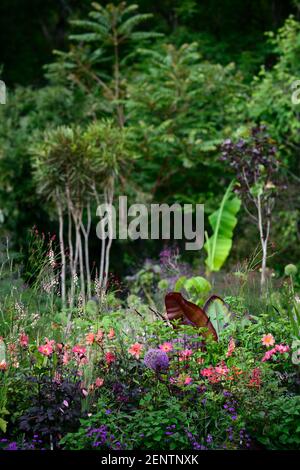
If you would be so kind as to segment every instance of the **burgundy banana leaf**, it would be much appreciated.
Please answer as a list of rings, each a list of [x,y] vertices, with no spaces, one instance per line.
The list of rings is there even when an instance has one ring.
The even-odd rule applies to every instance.
[[[185,324],[193,324],[198,327],[205,327],[208,331],[204,333],[204,336],[212,335],[213,339],[217,341],[218,337],[216,331],[209,318],[203,309],[193,303],[188,301],[179,293],[171,292],[166,295],[165,300],[165,304],[169,321],[176,319],[182,319]]]

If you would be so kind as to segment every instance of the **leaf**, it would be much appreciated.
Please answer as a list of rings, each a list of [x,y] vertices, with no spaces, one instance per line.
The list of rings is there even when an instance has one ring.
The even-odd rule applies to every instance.
[[[0,362],[4,361],[5,363],[6,359],[6,350],[4,341],[0,339]]]
[[[261,183],[256,183],[250,190],[251,195],[255,197],[256,198],[262,196],[263,192],[263,184]]]
[[[210,272],[215,271],[219,271],[223,265],[229,254],[232,246],[232,242],[233,232],[237,222],[236,216],[240,209],[241,203],[240,199],[235,196],[232,198],[232,190],[234,182],[233,180],[227,189],[220,205],[219,209],[209,216],[209,221],[214,233],[209,239],[207,233],[205,233],[206,241],[204,247],[208,255],[205,262]]]
[[[9,423],[2,418],[0,418],[0,430],[4,433],[6,433],[7,425]]]
[[[203,277],[199,276],[195,276],[187,279],[186,276],[180,276],[175,284],[174,292],[180,292],[184,289],[188,294],[189,299],[196,303],[197,305],[201,305],[207,297],[208,294],[211,289],[211,284]]]
[[[201,296],[208,293],[211,289],[211,284],[204,277],[198,276],[196,276],[189,279],[184,283],[184,288],[188,291],[186,292],[200,296]]]
[[[196,305],[191,302],[187,301],[180,293],[172,292],[165,295],[165,304],[167,312],[168,318],[170,321],[181,318],[185,324],[193,324],[198,327],[205,327],[209,331],[204,333],[204,336],[212,335],[217,342],[218,337],[216,332],[210,320],[205,311]]]
[[[230,322],[231,318],[231,313],[228,305],[223,299],[216,295],[212,295],[206,302],[203,309],[208,316],[213,326],[216,331],[218,336],[219,336],[221,330]]]
[[[183,288],[186,281],[186,276],[182,276],[178,278],[175,284],[174,289],[175,292],[181,292],[179,291]]]
[[[96,317],[98,312],[98,308],[97,303],[93,300],[89,300],[86,305],[85,307],[85,311],[89,319],[90,318],[94,318]]]

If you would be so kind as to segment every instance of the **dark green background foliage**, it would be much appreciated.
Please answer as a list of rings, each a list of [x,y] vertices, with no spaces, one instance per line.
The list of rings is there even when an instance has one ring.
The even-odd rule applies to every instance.
[[[53,210],[37,193],[32,174],[32,145],[42,138],[43,132],[61,125],[87,125],[95,119],[108,118],[118,119],[116,110],[121,103],[135,156],[130,182],[125,180],[115,190],[140,201],[205,203],[207,216],[216,209],[232,177],[231,173],[220,161],[219,145],[225,138],[239,138],[249,127],[263,122],[278,146],[278,156],[281,162],[282,191],[278,199],[271,239],[278,252],[272,261],[274,266],[293,261],[299,254],[299,221],[300,203],[297,188],[299,184],[299,107],[291,104],[291,83],[300,77],[299,55],[300,43],[300,3],[296,1],[262,0],[213,0],[197,1],[193,0],[129,1],[129,6],[137,2],[140,14],[153,14],[138,25],[138,32],[153,34],[151,39],[128,40],[120,49],[120,97],[111,101],[93,78],[96,74],[111,90],[115,79],[111,45],[99,42],[77,41],[71,34],[91,33],[86,29],[69,23],[73,20],[85,20],[91,8],[90,1],[60,0],[2,0],[0,7],[0,76],[8,85],[8,105],[0,107],[0,205],[5,221],[0,228],[5,233],[13,233],[18,248],[23,245],[28,229],[36,223],[43,231],[57,231]],[[231,259],[234,263],[257,247],[256,228],[250,224],[245,213],[241,212]],[[136,258],[137,250],[131,246],[123,247],[116,243],[112,257],[122,270]],[[147,243],[144,255],[158,252],[155,243]],[[78,59],[89,68],[73,67]],[[53,49],[65,52],[53,56]]]
[[[244,70],[251,73],[260,66],[264,58],[268,55],[269,49],[265,47],[264,32],[278,28],[290,14],[296,14],[298,10],[293,1],[268,0],[206,0],[202,1],[190,0],[163,0],[156,2],[145,0],[140,0],[127,3],[138,3],[142,12],[153,13],[154,17],[149,26],[170,36],[170,41],[179,44],[196,40],[200,42],[202,50],[208,60],[225,64],[232,60],[242,64]],[[10,86],[16,83],[30,85],[43,82],[42,65],[51,60],[52,50],[62,48],[66,45],[67,34],[69,30],[68,20],[72,17],[81,17],[90,10],[90,0],[57,0],[2,0],[0,7],[0,38],[1,42],[0,63],[5,65],[4,78]],[[111,2],[101,1],[102,6]]]

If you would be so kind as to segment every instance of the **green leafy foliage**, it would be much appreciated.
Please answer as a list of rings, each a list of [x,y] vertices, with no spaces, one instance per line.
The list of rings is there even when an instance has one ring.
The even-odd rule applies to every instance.
[[[130,117],[130,122],[134,129],[139,152],[143,157],[143,170],[146,174],[143,184],[146,189],[166,197],[171,191],[182,194],[186,191],[185,198],[192,195],[193,187],[201,188],[205,176],[206,183],[209,164],[215,159],[217,149],[222,139],[230,132],[233,114],[238,109],[242,112],[244,94],[246,91],[233,64],[225,66],[203,62],[197,42],[176,47],[172,44],[164,44],[154,49],[141,49],[140,53],[142,61],[128,85],[129,98],[125,105]],[[141,182],[139,177],[142,173],[137,173],[137,181]],[[215,175],[211,174],[211,182]],[[153,190],[153,181],[156,182]]]
[[[257,121],[262,121],[266,122],[273,138],[280,144],[283,158],[285,163],[289,162],[295,169],[295,164],[293,148],[299,147],[299,121],[297,117],[299,110],[299,105],[293,103],[292,98],[292,94],[297,91],[297,87],[292,89],[292,84],[299,79],[299,65],[297,58],[299,51],[299,38],[300,24],[291,16],[275,35],[272,31],[268,36],[274,52],[277,56],[277,60],[273,67],[269,70],[263,67],[254,81],[254,89],[252,98],[249,104],[250,115]],[[289,140],[292,144],[286,145]]]
[[[204,246],[208,256],[205,262],[209,271],[219,271],[226,260],[231,250],[232,244],[233,232],[237,222],[237,218],[236,216],[239,211],[241,204],[241,200],[237,197],[232,195],[232,190],[234,183],[233,181],[227,189],[221,202],[219,209],[209,216],[209,221],[213,231],[213,234],[210,238],[206,233],[206,242]]]
[[[208,294],[212,288],[211,284],[208,280],[201,276],[196,276],[188,279],[184,276],[181,276],[176,282],[174,289],[175,292],[179,292],[183,289],[186,291],[190,299],[194,302],[199,305],[203,304],[204,300],[206,299]]]
[[[258,436],[258,441],[265,445],[267,449],[274,450],[274,449],[291,450],[299,449],[300,441],[300,429],[299,425],[300,407],[300,396],[288,396],[286,397],[281,397],[271,403],[269,403],[267,409],[254,417],[256,426],[260,427],[260,433]]]
[[[10,240],[0,245],[0,425],[1,449],[146,450],[299,449],[299,365],[300,361],[299,318],[299,104],[299,82],[300,22],[289,13],[299,13],[299,1],[279,2],[169,0],[111,3],[35,0],[24,7],[16,0],[0,1],[0,37],[6,45],[0,52],[0,75],[7,85],[7,104],[0,107],[0,235],[11,240],[17,253],[9,253]],[[130,202],[205,203],[209,226],[204,253],[186,253],[179,263],[181,241],[173,250],[166,245],[157,262],[161,241],[113,242],[113,263],[96,265],[95,259],[108,260],[96,240],[92,225],[100,200],[114,200],[119,194],[129,194]],[[240,192],[258,206],[267,197],[270,201],[264,212],[266,240],[266,261],[275,189],[270,155],[276,153],[281,164],[275,167],[284,184],[278,196],[270,244],[276,250],[268,263],[265,292],[257,290],[259,258],[258,237],[249,221],[253,215],[251,210],[239,214],[240,202],[233,193],[233,182],[229,185],[231,169],[235,170]],[[219,157],[225,151],[232,156],[226,167]],[[27,228],[34,226],[34,242],[27,238]],[[101,269],[109,281],[103,290]],[[227,300],[213,295],[205,302],[212,289]],[[249,138],[250,127],[257,135]],[[167,294],[166,310],[162,302]]]
[[[221,331],[229,324],[232,318],[232,315],[229,308],[228,304],[224,300],[217,296],[211,296],[207,301],[203,307],[214,327],[219,337]]]

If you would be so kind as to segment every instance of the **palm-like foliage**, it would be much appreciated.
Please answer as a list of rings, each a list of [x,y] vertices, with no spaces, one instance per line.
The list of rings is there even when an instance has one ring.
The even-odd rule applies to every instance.
[[[138,73],[134,76],[128,88],[129,99],[126,104],[126,112],[136,130],[136,137],[139,143],[139,149],[147,165],[147,178],[150,182],[149,190],[164,190],[164,184],[170,189],[171,178],[175,182],[174,191],[187,195],[187,191],[181,190],[182,186],[190,185],[196,173],[199,188],[201,188],[201,175],[205,176],[203,183],[207,188],[207,172],[213,163],[211,158],[217,154],[218,144],[222,142],[221,134],[225,136],[230,129],[233,113],[242,106],[242,98],[243,86],[231,63],[225,67],[202,61],[197,43],[183,45],[178,48],[171,44],[165,44],[156,50],[140,50],[140,54],[144,57],[144,62],[140,64]],[[156,179],[156,185],[152,184]]]
[[[159,36],[160,35],[153,32],[144,32],[137,29],[140,24],[150,19],[152,14],[137,14],[138,5],[128,5],[124,2],[117,5],[109,4],[104,7],[97,3],[92,3],[93,10],[89,14],[89,19],[71,21],[74,27],[85,32],[72,34],[70,38],[77,45],[71,47],[69,53],[55,51],[58,61],[48,66],[48,76],[60,81],[66,78],[89,91],[95,83],[101,90],[103,99],[111,103],[111,108],[108,104],[101,106],[108,111],[116,111],[118,123],[122,127],[125,121],[122,102],[126,95],[126,81],[122,69],[131,54],[130,44]]]
[[[45,132],[44,139],[32,148],[34,173],[39,192],[48,199],[56,200],[58,190],[63,196],[68,190],[73,202],[79,201],[82,205],[93,193],[95,187],[98,192],[103,192],[111,179],[116,179],[121,172],[125,176],[126,169],[132,157],[128,144],[128,138],[129,130],[125,129],[121,130],[115,126],[112,120],[95,121],[85,130],[77,126],[72,127],[64,126]]]
[[[76,20],[72,21],[73,25],[87,31],[81,34],[74,34],[70,36],[70,39],[81,42],[91,43],[95,42],[99,44],[96,50],[100,52],[104,46],[114,48],[118,45],[124,44],[130,41],[138,41],[156,36],[153,32],[148,32],[136,31],[136,28],[143,22],[148,20],[153,16],[150,14],[137,14],[138,4],[128,5],[124,1],[117,5],[110,3],[104,7],[97,2],[92,3],[93,9],[89,14],[89,20]]]
[[[73,202],[83,204],[89,187],[89,173],[87,165],[87,146],[81,138],[82,133],[81,128],[77,126],[73,127],[61,126],[59,128],[46,132],[43,141],[39,143],[32,149],[34,156],[33,164],[38,188],[38,191],[48,199],[56,200],[58,191],[61,197],[66,194],[67,189]]]
[[[92,220],[92,200],[100,204],[100,196],[103,195],[106,202],[112,203],[115,189],[115,182],[121,172],[124,177],[131,159],[131,153],[128,143],[128,130],[116,127],[111,119],[98,122],[94,122],[86,130],[78,126],[71,127],[63,126],[46,132],[42,141],[36,144],[32,151],[34,156],[33,161],[34,174],[39,193],[55,204],[59,220],[61,256],[63,268],[62,284],[65,285],[65,274],[66,260],[64,250],[64,214],[68,214],[68,239],[70,266],[70,271],[73,278],[76,274],[78,262],[80,267],[81,291],[85,295],[85,282],[83,252],[81,238],[82,234],[84,238],[85,264],[85,271],[87,282],[87,294],[91,296],[91,279],[89,265],[89,236]],[[105,241],[102,239],[100,265],[100,279],[106,286],[109,263],[109,255],[112,239],[105,247]],[[74,286],[71,280],[71,298],[73,298]],[[73,248],[73,229],[75,229],[75,244]],[[83,224],[86,217],[86,225]]]
[[[123,179],[129,172],[130,163],[133,157],[130,147],[129,138],[129,130],[125,128],[120,129],[114,124],[112,120],[101,120],[93,123],[87,128],[82,137],[87,147],[88,166],[90,175],[92,180],[91,183],[96,190],[102,192],[111,184],[112,180],[115,181],[121,174]]]

